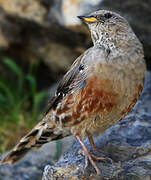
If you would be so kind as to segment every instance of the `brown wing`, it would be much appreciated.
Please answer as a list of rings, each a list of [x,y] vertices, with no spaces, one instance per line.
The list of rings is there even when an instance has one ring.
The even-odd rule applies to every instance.
[[[86,56],[88,51],[87,51],[79,57],[73,64],[70,69],[64,76],[59,85],[57,89],[56,94],[50,101],[48,105],[47,112],[46,110],[45,115],[52,109],[56,109],[57,105],[63,100],[63,98],[72,93],[75,92],[80,89],[85,85],[85,80],[87,75],[85,69],[83,61],[84,61],[85,57]]]
[[[93,74],[88,77],[85,81],[85,85],[76,95],[71,94],[62,105],[57,109],[56,114],[58,116],[62,116],[63,118],[61,119],[64,126],[72,126],[78,124],[87,119],[90,118],[98,113],[102,112],[102,116],[104,113],[108,113],[113,110],[112,109],[116,107],[117,105],[118,94],[112,91],[112,83],[108,80],[101,80],[101,79],[96,76],[98,75]]]
[[[22,158],[25,154],[33,148],[39,148],[44,144],[50,141],[56,140],[67,136],[71,133],[67,132],[61,132],[63,131],[58,132],[58,130],[55,124],[47,121],[47,117],[44,117],[42,121],[37,124],[27,135],[22,138],[19,142],[7,155],[0,163],[1,164],[11,163],[12,164],[16,162]],[[84,57],[85,53],[83,55],[78,58],[64,77],[57,89],[56,96],[53,97],[45,114],[46,114],[52,109],[57,111],[58,105],[60,102],[64,103],[68,97],[73,93],[70,92],[76,91],[84,86],[84,82],[87,75],[80,71],[83,69],[82,58]],[[57,117],[56,115],[56,119],[57,121]]]

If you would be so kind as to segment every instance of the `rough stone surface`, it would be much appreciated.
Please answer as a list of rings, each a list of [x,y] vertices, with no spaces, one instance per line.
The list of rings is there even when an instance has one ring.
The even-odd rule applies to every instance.
[[[43,23],[44,17],[46,13],[46,9],[42,6],[41,7],[40,1],[23,0],[21,1],[15,0],[11,1],[13,0],[0,0],[0,4],[7,13],[14,15],[19,16],[23,18],[27,18],[27,19],[35,21],[39,23]]]
[[[0,57],[4,55],[16,60],[25,62],[27,64],[31,61],[36,61],[40,59],[49,67],[51,73],[54,73],[53,76],[57,77],[57,73],[63,73],[68,70],[71,64],[76,58],[80,53],[84,51],[86,43],[88,37],[81,34],[68,29],[58,24],[53,24],[52,21],[46,18],[46,13],[40,13],[45,6],[42,6],[39,1],[26,1],[20,3],[16,0],[11,2],[9,6],[9,1],[5,2],[6,1],[0,1],[0,47],[3,51],[0,52]],[[26,14],[22,9],[24,5],[27,9]],[[39,16],[35,15],[39,12]],[[24,3],[28,3],[25,6]],[[13,7],[11,10],[11,5]],[[32,6],[29,5],[32,4]]]
[[[142,94],[139,100],[131,112],[119,123],[106,131],[103,138],[100,136],[95,139],[95,143],[100,152],[95,154],[108,158],[110,158],[113,160],[112,164],[109,159],[105,162],[98,162],[97,164],[100,169],[102,174],[102,178],[96,175],[95,171],[90,164],[86,170],[85,167],[85,158],[79,154],[80,146],[76,140],[73,145],[62,157],[54,166],[46,165],[43,175],[43,180],[57,180],[55,179],[63,180],[67,180],[74,179],[78,180],[92,179],[133,180],[146,180],[151,179],[151,123],[151,73],[147,73],[146,77],[145,86]],[[85,139],[85,143],[91,152],[91,148],[89,144],[87,139]]]

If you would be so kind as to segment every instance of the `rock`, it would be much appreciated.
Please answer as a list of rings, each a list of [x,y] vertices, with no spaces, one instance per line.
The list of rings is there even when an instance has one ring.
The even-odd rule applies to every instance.
[[[10,43],[20,43],[21,41],[21,40],[18,35],[20,32],[19,28],[14,24],[16,23],[12,24],[14,23],[9,21],[10,22],[8,22],[5,14],[3,10],[1,8],[0,10],[0,41],[1,39],[0,43],[0,47],[5,49],[9,48]]]
[[[118,124],[107,130],[103,137],[95,137],[95,142],[96,146],[100,151],[99,153],[95,153],[95,155],[102,156],[107,158],[111,158],[113,161],[112,163],[109,159],[105,162],[96,162],[101,171],[102,175],[102,179],[115,180],[119,179],[122,180],[147,180],[151,178],[151,115],[151,73],[148,72],[146,75],[145,86],[142,94],[139,100],[131,112],[122,120]],[[54,166],[48,165],[45,168],[43,175],[43,180],[57,180],[55,179],[64,180],[69,180],[73,179],[80,180],[97,179],[101,179],[101,177],[97,176],[95,171],[93,167],[89,164],[88,168],[85,170],[85,158],[79,154],[80,147],[79,142],[75,141],[71,148],[68,150]],[[87,139],[85,139],[85,143],[92,153],[92,151]]]
[[[21,60],[27,64],[32,61],[36,61],[40,59],[50,68],[50,72],[55,79],[60,78],[59,72],[61,74],[65,73],[72,63],[80,53],[84,51],[85,42],[88,37],[85,36],[56,24],[52,24],[52,19],[48,20],[46,13],[47,9],[41,1],[33,1],[35,0],[18,2],[17,0],[13,1],[5,0],[7,1],[0,0],[0,47],[5,50],[3,54],[19,62],[19,64]]]
[[[20,1],[16,0],[10,1],[12,0],[0,0],[0,6],[9,14],[21,17],[21,18],[25,18],[36,22],[39,23],[43,24],[44,22],[44,17],[46,13],[46,9],[41,5],[40,1],[24,0]]]
[[[72,49],[69,47],[65,46],[65,45],[53,42],[53,43],[44,44],[46,45],[43,48],[42,45],[39,49],[39,52],[41,57],[46,57],[43,60],[47,65],[52,72],[57,73],[59,69],[59,71],[67,71],[70,67],[73,60],[74,59],[76,59],[78,53],[77,53]]]

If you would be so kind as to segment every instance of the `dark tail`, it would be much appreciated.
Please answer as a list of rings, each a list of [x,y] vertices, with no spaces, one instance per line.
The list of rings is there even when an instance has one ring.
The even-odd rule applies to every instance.
[[[48,128],[46,122],[41,121],[37,126],[30,131],[32,132],[30,132],[20,140],[18,144],[4,157],[0,163],[1,164],[7,164],[5,163],[13,164],[20,160],[26,153],[32,149],[38,149],[44,144],[49,142],[50,141],[56,140],[64,137],[62,133],[58,134],[54,134],[55,130],[55,127]]]

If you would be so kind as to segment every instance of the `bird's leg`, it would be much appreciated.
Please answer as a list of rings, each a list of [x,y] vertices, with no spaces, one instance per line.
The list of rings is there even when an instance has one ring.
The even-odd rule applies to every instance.
[[[81,141],[81,137],[77,134],[75,136],[79,142],[81,144],[82,148],[86,154],[86,155],[94,168],[99,176],[101,174],[99,169],[95,163],[93,159],[93,157],[87,148],[84,144],[82,140]]]
[[[88,135],[88,139],[92,148],[93,151],[96,152],[97,152],[97,149],[94,143],[93,137],[90,135]]]
[[[92,149],[94,152],[98,152],[98,151],[94,143],[93,137],[90,135],[88,135],[88,139],[92,148]],[[94,155],[92,155],[93,159],[100,161],[105,161],[106,159],[102,157],[97,157]]]

